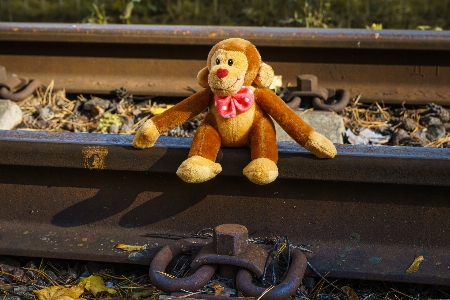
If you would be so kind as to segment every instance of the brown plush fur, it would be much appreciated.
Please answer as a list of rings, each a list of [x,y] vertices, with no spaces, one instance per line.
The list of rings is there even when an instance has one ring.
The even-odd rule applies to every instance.
[[[215,163],[216,157],[221,146],[234,147],[250,145],[252,161],[244,168],[243,172],[248,179],[257,184],[266,184],[275,180],[278,175],[278,169],[276,165],[278,158],[275,129],[271,117],[298,143],[320,158],[333,158],[336,154],[336,149],[330,141],[316,132],[286,105],[280,98],[267,88],[273,80],[273,71],[270,66],[262,62],[258,51],[250,42],[237,38],[232,38],[220,42],[213,47],[208,55],[207,66],[198,73],[197,79],[200,85],[205,89],[191,96],[163,113],[146,122],[136,134],[133,145],[138,148],[147,148],[153,146],[159,134],[166,132],[180,125],[209,108],[209,112],[194,136],[188,158],[179,167],[177,175],[185,181],[194,183],[208,180],[216,176],[221,170],[220,164]],[[255,103],[247,111],[239,113],[233,118],[223,118],[218,114],[214,101],[214,95],[228,96],[237,92],[243,86],[248,86],[254,91]],[[220,76],[218,74],[226,69],[226,76]]]

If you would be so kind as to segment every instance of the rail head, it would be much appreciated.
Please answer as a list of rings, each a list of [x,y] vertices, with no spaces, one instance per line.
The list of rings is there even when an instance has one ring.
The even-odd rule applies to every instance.
[[[238,27],[154,25],[97,25],[85,24],[11,23],[0,23],[0,41],[62,42],[77,43],[89,43],[146,44],[201,45],[210,46],[225,38],[238,37],[250,40],[257,46],[272,47],[330,48],[363,49],[393,49],[404,50],[408,49],[423,50],[450,50],[450,31],[392,30],[340,29],[327,29],[284,27]]]
[[[74,133],[53,133],[0,130],[0,165],[14,165],[34,167],[44,167],[78,169],[103,169],[113,171],[126,171],[167,174],[174,174],[182,161],[186,159],[191,142],[191,138],[160,137],[153,148],[144,150],[134,149],[132,145],[133,135],[113,135]],[[318,159],[294,142],[280,142],[279,147],[279,180],[319,180],[325,182],[341,182],[399,184],[430,186],[450,186],[450,149],[446,148],[383,147],[367,146],[337,145],[338,155],[333,159]],[[242,170],[250,161],[250,150],[244,147],[234,149],[224,148],[219,152],[218,160],[224,168],[220,176],[242,177]]]

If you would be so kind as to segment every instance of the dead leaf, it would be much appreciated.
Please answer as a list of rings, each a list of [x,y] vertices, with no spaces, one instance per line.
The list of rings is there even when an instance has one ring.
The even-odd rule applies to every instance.
[[[133,292],[131,298],[135,299],[146,298],[150,296],[157,291],[158,291],[155,286],[154,288],[152,285],[152,287],[144,289],[138,292]]]
[[[224,290],[225,288],[221,285],[218,283],[214,283],[211,287],[213,288],[215,295],[216,296],[220,296]]]
[[[68,288],[61,286],[51,286],[40,290],[33,291],[36,296],[37,296],[38,300],[73,300],[78,299],[80,300],[85,298],[78,298],[84,292],[84,288],[81,286],[75,286]]]
[[[347,286],[345,286],[341,288],[347,295],[349,298],[349,300],[358,300],[358,296],[357,295],[353,289]]]
[[[135,251],[137,251],[146,250],[146,246],[127,245],[125,245],[127,244],[118,244],[117,243],[116,248],[126,251],[130,252]]]
[[[414,273],[418,271],[420,263],[424,260],[424,257],[422,255],[419,255],[415,256],[414,260],[410,267],[404,272],[408,273]]]
[[[116,292],[114,289],[110,288],[106,288],[106,287],[102,278],[96,275],[92,275],[88,277],[80,279],[80,284],[83,285],[86,290],[89,291],[96,297],[98,293],[106,292],[110,294],[114,294]]]
[[[91,110],[91,112],[94,117],[96,116],[103,115],[103,114],[105,110],[101,107],[99,105],[95,105]]]

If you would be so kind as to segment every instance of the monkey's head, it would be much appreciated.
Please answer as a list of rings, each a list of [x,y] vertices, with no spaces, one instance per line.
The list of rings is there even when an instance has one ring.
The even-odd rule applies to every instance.
[[[216,44],[209,53],[207,61],[207,66],[199,72],[197,78],[200,85],[205,88],[210,87],[215,94],[222,96],[227,96],[235,93],[240,90],[242,86],[267,87],[272,83],[274,74],[272,68],[268,65],[262,62],[260,55],[255,46],[246,40],[238,38],[231,38],[222,41]]]

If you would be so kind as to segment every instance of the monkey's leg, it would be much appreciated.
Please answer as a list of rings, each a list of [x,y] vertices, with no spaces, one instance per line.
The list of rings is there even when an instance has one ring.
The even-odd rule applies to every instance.
[[[210,118],[207,116],[203,124],[198,129],[193,139],[188,157],[179,167],[176,173],[183,181],[190,183],[200,183],[209,180],[213,178],[222,171],[221,165],[215,162],[215,160],[221,145],[221,140],[220,136],[214,127],[208,122]]]
[[[265,113],[261,112],[255,116],[255,120],[250,133],[251,156],[252,160],[244,169],[243,173],[248,179],[254,183],[262,185],[273,182],[278,177],[278,169],[276,164],[278,160],[278,153],[275,129],[273,122]]]

